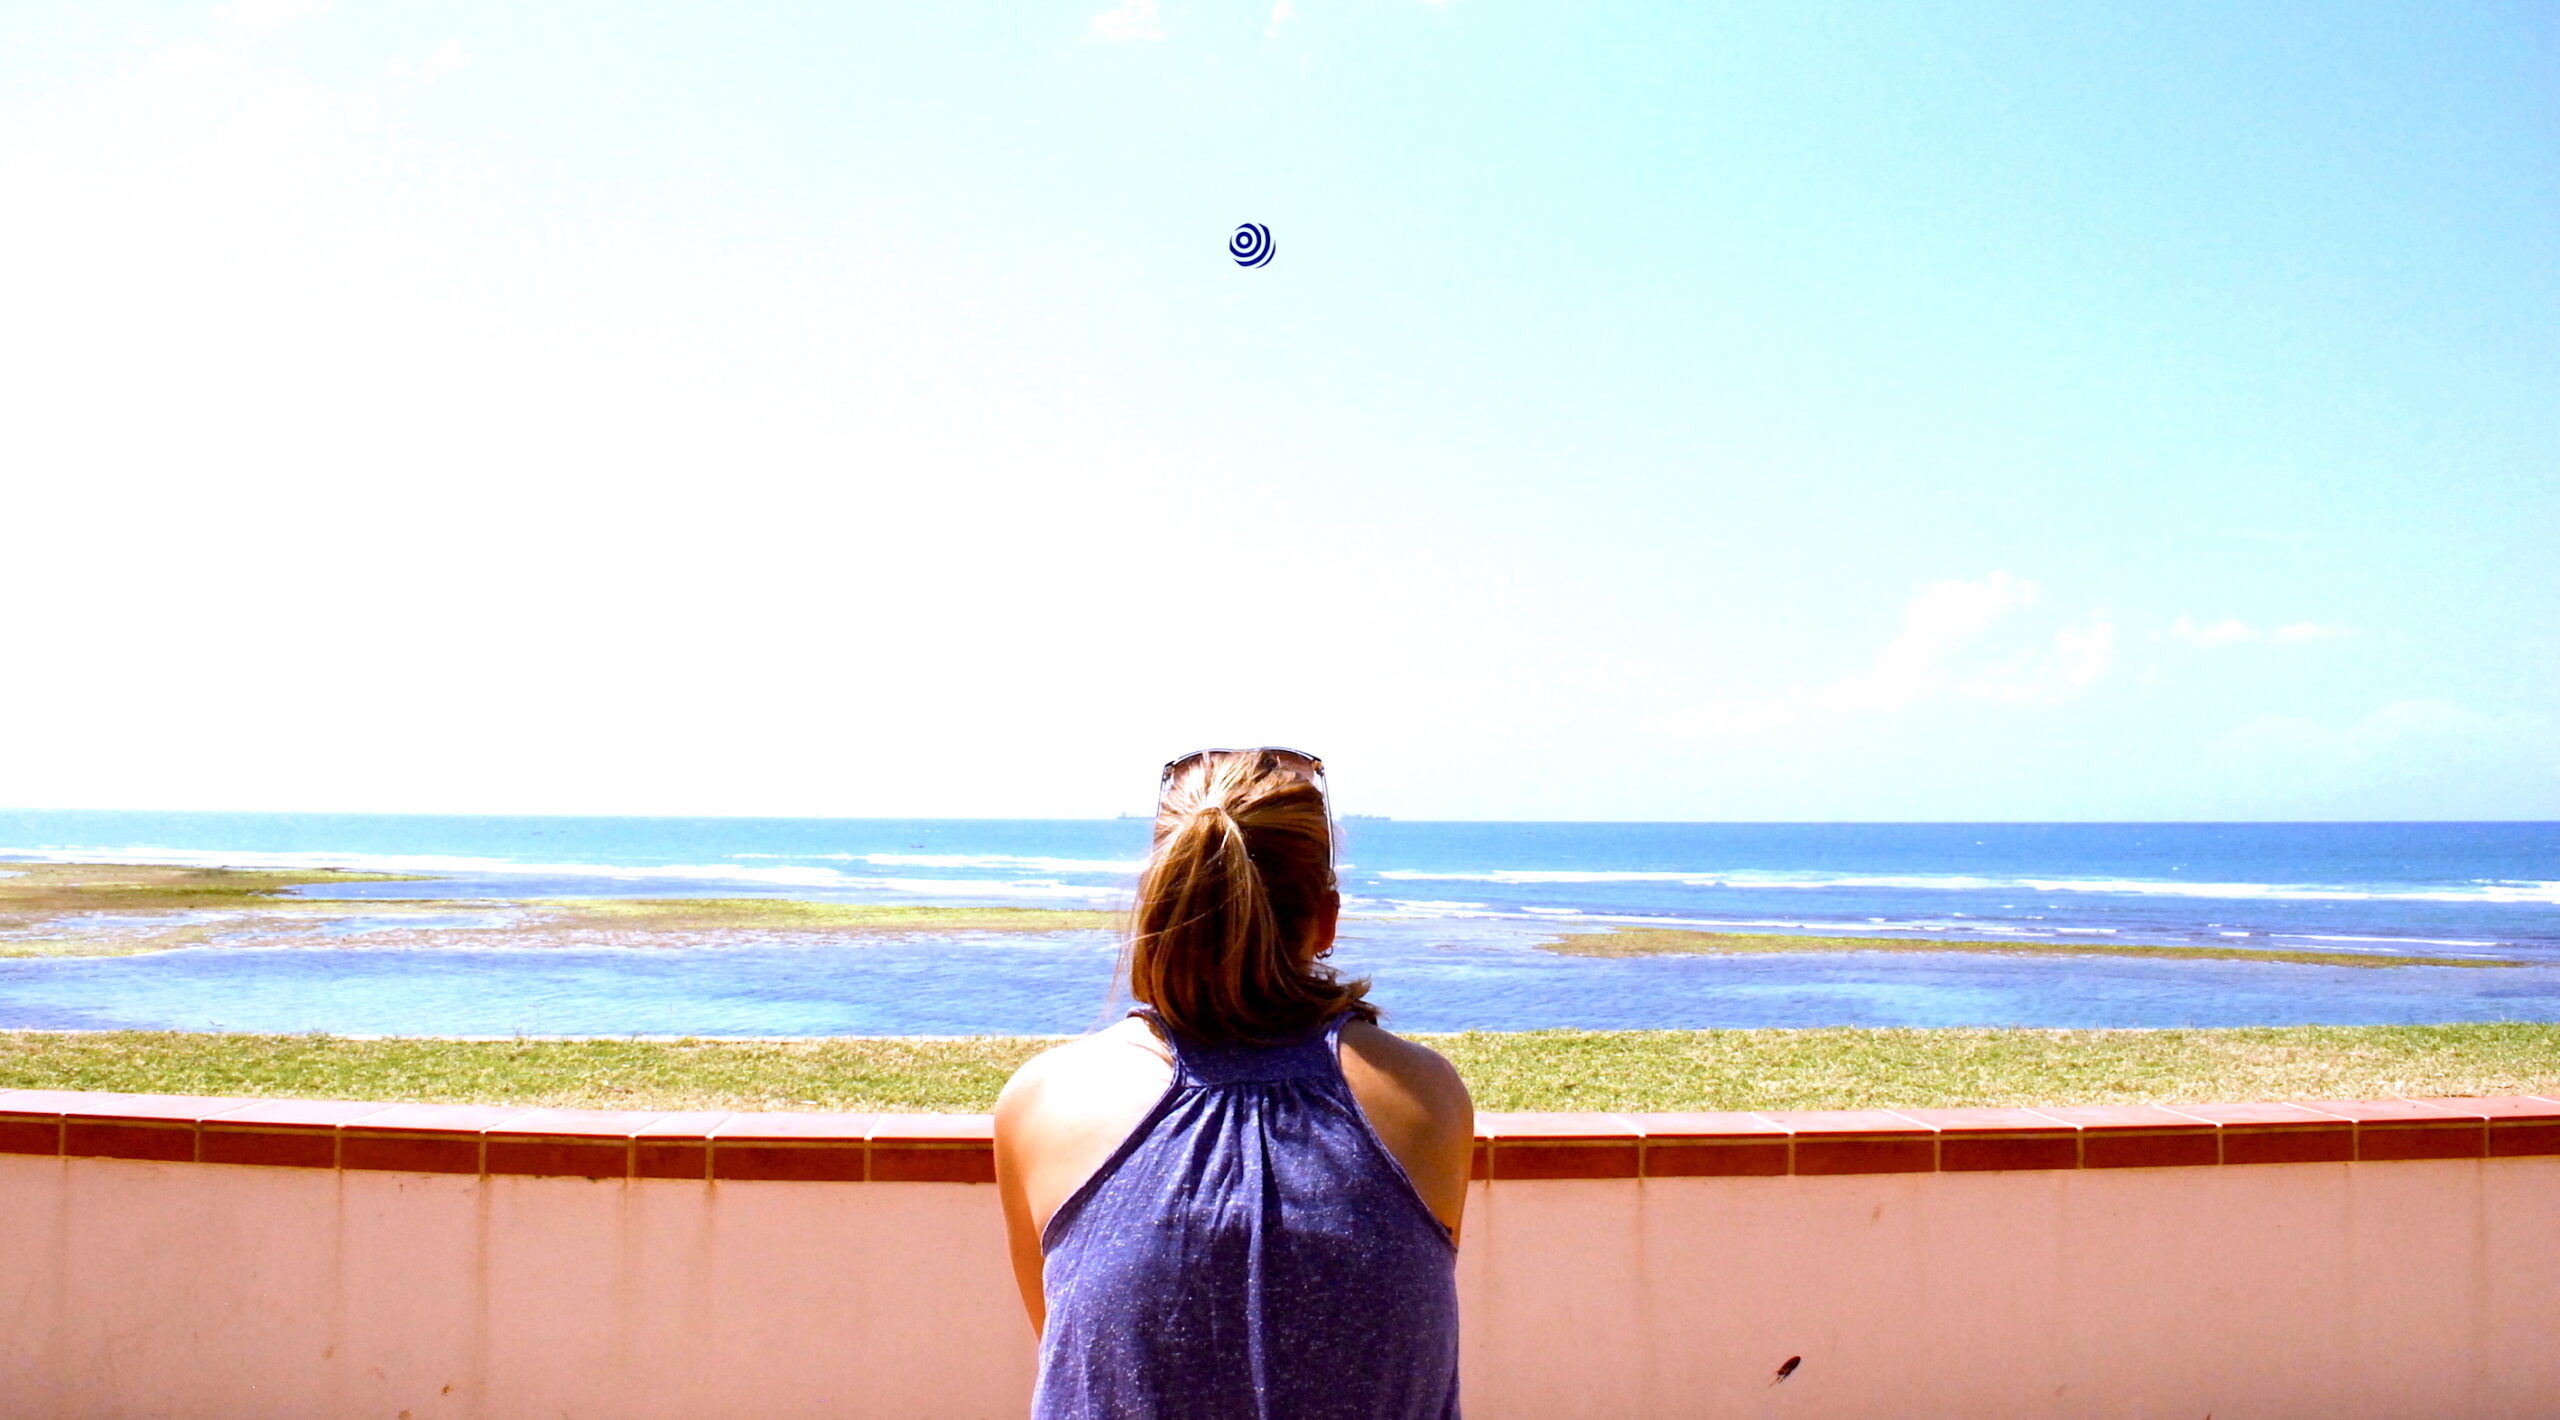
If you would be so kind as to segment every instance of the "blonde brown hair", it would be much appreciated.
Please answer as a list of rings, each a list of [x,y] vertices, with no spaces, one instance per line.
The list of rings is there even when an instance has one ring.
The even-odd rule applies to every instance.
[[[1266,1042],[1288,1038],[1341,1011],[1375,1021],[1366,979],[1345,979],[1315,958],[1313,936],[1334,898],[1333,831],[1324,791],[1304,757],[1270,750],[1213,751],[1176,762],[1161,790],[1150,856],[1139,883],[1126,969],[1131,996],[1152,1007],[1166,1026],[1197,1039]]]

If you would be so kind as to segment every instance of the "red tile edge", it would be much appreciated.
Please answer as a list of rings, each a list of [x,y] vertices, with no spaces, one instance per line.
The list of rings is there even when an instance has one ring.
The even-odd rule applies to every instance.
[[[335,1129],[207,1129],[200,1131],[198,1161],[206,1163],[333,1169],[338,1166],[338,1135]]]
[[[1788,1138],[1717,1141],[1667,1139],[1646,1141],[1641,1164],[1644,1178],[1763,1176],[1785,1176],[1793,1170]]]
[[[659,1140],[635,1140],[632,1177],[642,1179],[683,1180],[707,1182],[710,1177],[710,1148],[707,1141]]]
[[[51,1156],[61,1156],[63,1125],[59,1116],[49,1118],[0,1116],[0,1154]]]
[[[482,1138],[476,1133],[450,1132],[392,1132],[352,1129],[341,1132],[339,1168],[346,1171],[374,1171],[479,1175],[482,1171]]]
[[[702,1182],[710,1181],[710,1138],[732,1115],[726,1112],[704,1111],[666,1114],[634,1130],[633,1177],[639,1179]]]
[[[869,1180],[873,1182],[929,1182],[991,1184],[995,1179],[993,1143],[964,1142],[944,1143],[886,1143],[875,1140],[869,1145]]]
[[[66,1157],[91,1157],[195,1163],[197,1155],[197,1129],[190,1123],[64,1118],[61,1149]]]
[[[2082,1169],[2218,1166],[2221,1162],[2218,1132],[2209,1126],[2192,1130],[2133,1130],[2085,1133],[2082,1137]]]
[[[1642,1139],[1631,1132],[1621,1140],[1554,1140],[1543,1138],[1517,1141],[1495,1140],[1491,1148],[1491,1177],[1496,1180],[1554,1179],[1617,1179],[1641,1177]]]
[[[2225,1127],[2222,1138],[2224,1165],[2354,1161],[2357,1151],[2355,1126],[2342,1122],[2334,1126]]]
[[[2489,1156],[2494,1157],[2515,1157],[2560,1154],[2560,1117],[2547,1120],[2521,1121],[2492,1121],[2489,1133]]]
[[[2356,1159],[2360,1162],[2374,1162],[2488,1158],[2488,1123],[2481,1119],[2457,1119],[2446,1122],[2359,1123],[2356,1133]]]
[[[2076,1131],[2059,1130],[2006,1133],[1953,1133],[1940,1135],[1940,1172],[2075,1170],[2081,1166],[2080,1139]]]
[[[504,1137],[493,1134],[485,1139],[484,1171],[491,1175],[575,1177],[594,1179],[620,1179],[632,1176],[633,1141],[629,1138],[605,1139],[590,1137],[524,1136]]]
[[[710,1153],[710,1175],[716,1181],[868,1182],[869,1147],[864,1141],[856,1140],[731,1143],[713,1140]]]
[[[877,1182],[920,1182],[990,1184],[995,1181],[992,1116],[942,1113],[912,1113],[876,1115],[867,1133],[869,1181]]]
[[[1733,1177],[2516,1158],[2560,1155],[2560,1097],[2502,1098],[2038,1109],[1479,1116],[1469,1177],[1487,1181]],[[598,1179],[987,1183],[994,1177],[990,1121],[985,1115],[899,1115],[774,1118],[749,1114],[562,1111],[0,1090],[0,1155],[83,1157],[309,1168]]]
[[[1915,1130],[1893,1134],[1864,1134],[1827,1137],[1797,1137],[1794,1147],[1794,1172],[1799,1176],[1938,1172],[1938,1140],[1933,1130]]]

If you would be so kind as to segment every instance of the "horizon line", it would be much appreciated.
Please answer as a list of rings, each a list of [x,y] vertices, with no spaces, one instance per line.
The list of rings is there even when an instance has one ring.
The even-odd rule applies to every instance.
[[[1807,818],[1803,819],[1547,818],[1436,818],[1360,813],[1336,815],[1338,821],[1419,824],[1792,827],[1825,826],[1853,827],[2232,826],[2406,826],[2431,825],[2560,826],[2560,818],[2082,818]],[[207,815],[214,816],[439,818],[444,819],[590,819],[778,821],[872,823],[1103,823],[1152,820],[1152,813],[1060,816],[1034,815],[911,815],[718,812],[609,812],[333,809],[165,809],[32,807],[0,806],[0,816],[43,814]]]

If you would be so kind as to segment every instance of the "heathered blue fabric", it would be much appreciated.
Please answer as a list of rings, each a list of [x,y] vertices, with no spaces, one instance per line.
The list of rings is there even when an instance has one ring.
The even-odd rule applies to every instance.
[[[1032,1413],[1036,1420],[1437,1420],[1457,1416],[1458,1325],[1453,1242],[1361,1114],[1339,1067],[1339,1016],[1292,1044],[1260,1047],[1174,1039],[1176,1077],[1157,1106],[1092,1178],[1051,1217],[1044,1239],[1047,1317]]]

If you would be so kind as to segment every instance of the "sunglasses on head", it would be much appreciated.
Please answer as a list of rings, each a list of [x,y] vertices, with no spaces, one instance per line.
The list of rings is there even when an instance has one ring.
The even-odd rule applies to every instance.
[[[1196,750],[1166,762],[1160,776],[1160,785],[1168,784],[1179,771],[1197,761],[1217,755],[1255,754],[1272,756],[1280,761],[1293,763],[1312,776],[1324,776],[1324,764],[1320,758],[1302,751],[1276,746],[1263,746],[1250,748],[1213,748]]]

